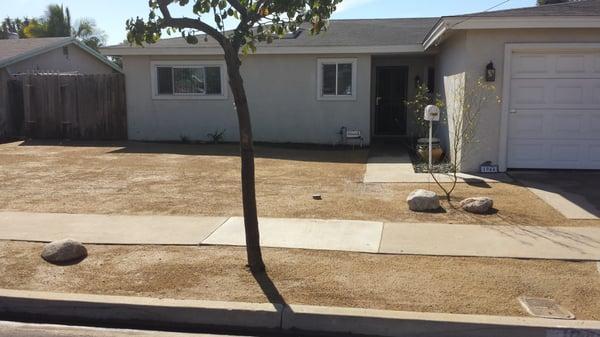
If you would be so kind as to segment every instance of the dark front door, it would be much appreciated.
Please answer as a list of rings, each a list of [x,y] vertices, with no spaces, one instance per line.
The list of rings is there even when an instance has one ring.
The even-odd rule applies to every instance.
[[[407,121],[407,111],[405,103],[407,96],[407,89],[408,71],[406,67],[376,67],[376,92],[375,101],[374,136],[401,136],[406,135]]]

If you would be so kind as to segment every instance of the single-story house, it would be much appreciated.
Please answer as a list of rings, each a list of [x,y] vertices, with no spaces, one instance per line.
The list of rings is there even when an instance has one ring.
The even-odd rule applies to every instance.
[[[482,162],[490,161],[499,164],[501,171],[511,168],[600,169],[600,0],[583,0],[569,3],[433,18],[331,20],[329,30],[315,37],[303,30],[259,47],[257,52],[244,58],[242,69],[249,100],[255,139],[259,141],[332,144],[339,141],[341,127],[361,131],[366,143],[382,138],[408,136],[411,128],[404,102],[413,95],[418,84],[424,83],[452,104],[456,87],[469,86],[491,70],[496,72],[493,84],[502,103],[487,102],[481,112],[475,145],[462,151],[463,171],[477,170]],[[232,142],[238,139],[237,120],[228,86],[222,53],[215,41],[201,39],[198,45],[189,45],[179,37],[143,47],[119,45],[102,49],[103,54],[122,56],[126,82],[129,137],[138,140],[206,139],[206,135],[217,130],[226,130],[225,139]],[[447,147],[453,134],[441,126],[440,135]],[[448,110],[448,118],[459,112]]]
[[[15,38],[0,40],[0,136],[14,136],[10,133],[15,132],[15,127],[8,109],[9,100],[8,81],[12,76],[22,73],[70,73],[93,74],[108,74],[122,71],[119,67],[104,56],[72,37],[58,37],[54,38],[35,38],[21,39]]]

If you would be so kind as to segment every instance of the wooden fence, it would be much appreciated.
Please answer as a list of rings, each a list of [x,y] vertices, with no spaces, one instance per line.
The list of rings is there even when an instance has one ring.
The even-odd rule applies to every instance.
[[[127,123],[124,78],[122,74],[83,75],[79,74],[22,74],[15,78],[22,86],[23,105],[22,130],[23,136],[30,138],[55,139],[116,140],[121,139],[127,139]]]
[[[5,121],[5,123],[3,132],[10,136],[15,136],[22,135],[23,131],[24,114],[23,105],[23,87],[21,81],[14,79],[9,79],[7,83],[7,91],[9,94],[7,98],[7,105],[6,107],[8,112]]]

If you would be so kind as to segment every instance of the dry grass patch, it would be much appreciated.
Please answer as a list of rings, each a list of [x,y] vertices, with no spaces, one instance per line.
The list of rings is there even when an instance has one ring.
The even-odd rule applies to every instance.
[[[525,295],[553,298],[576,314],[578,319],[600,320],[600,279],[594,263],[504,259],[397,256],[336,252],[273,249],[263,249],[269,276],[276,289],[270,289],[267,297],[252,275],[244,269],[245,253],[243,248],[219,247],[88,246],[89,257],[78,265],[62,267],[50,265],[40,258],[41,244],[34,243],[0,242],[0,287],[14,289],[188,299],[203,299],[229,301],[262,302],[281,296],[286,303],[411,311],[526,316],[517,301],[516,296]]]
[[[21,211],[83,213],[203,215],[234,216],[242,214],[241,205],[238,150],[236,145],[202,145],[125,143],[68,143],[67,147],[55,143],[19,142],[0,145],[0,187],[4,193],[0,194],[0,209]],[[498,214],[483,216],[471,215],[455,209],[443,201],[445,213],[418,214],[408,211],[405,200],[409,192],[417,188],[437,189],[434,184],[363,184],[362,179],[366,168],[367,150],[346,150],[327,148],[302,149],[286,147],[257,146],[257,198],[260,216],[271,217],[330,218],[365,220],[501,224],[538,225],[596,225],[599,221],[574,221],[566,219],[526,189],[518,185],[507,184],[459,185],[455,193],[456,204],[463,197],[482,195],[494,197]],[[322,193],[323,201],[315,201],[310,197],[315,193]]]

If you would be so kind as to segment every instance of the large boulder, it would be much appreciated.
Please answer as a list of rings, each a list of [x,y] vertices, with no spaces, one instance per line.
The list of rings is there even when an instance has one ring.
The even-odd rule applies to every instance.
[[[472,198],[468,198],[461,201],[460,206],[463,210],[471,213],[478,214],[488,214],[493,206],[493,199],[486,197],[474,197]]]
[[[63,240],[55,241],[45,245],[41,255],[43,259],[51,263],[58,264],[62,264],[72,262],[79,261],[83,259],[87,256],[87,250],[84,245],[79,242],[69,239],[65,239]]]
[[[440,204],[439,199],[436,193],[428,190],[419,189],[411,192],[407,198],[407,202],[410,210],[419,212],[428,211],[432,211],[440,209]]]

